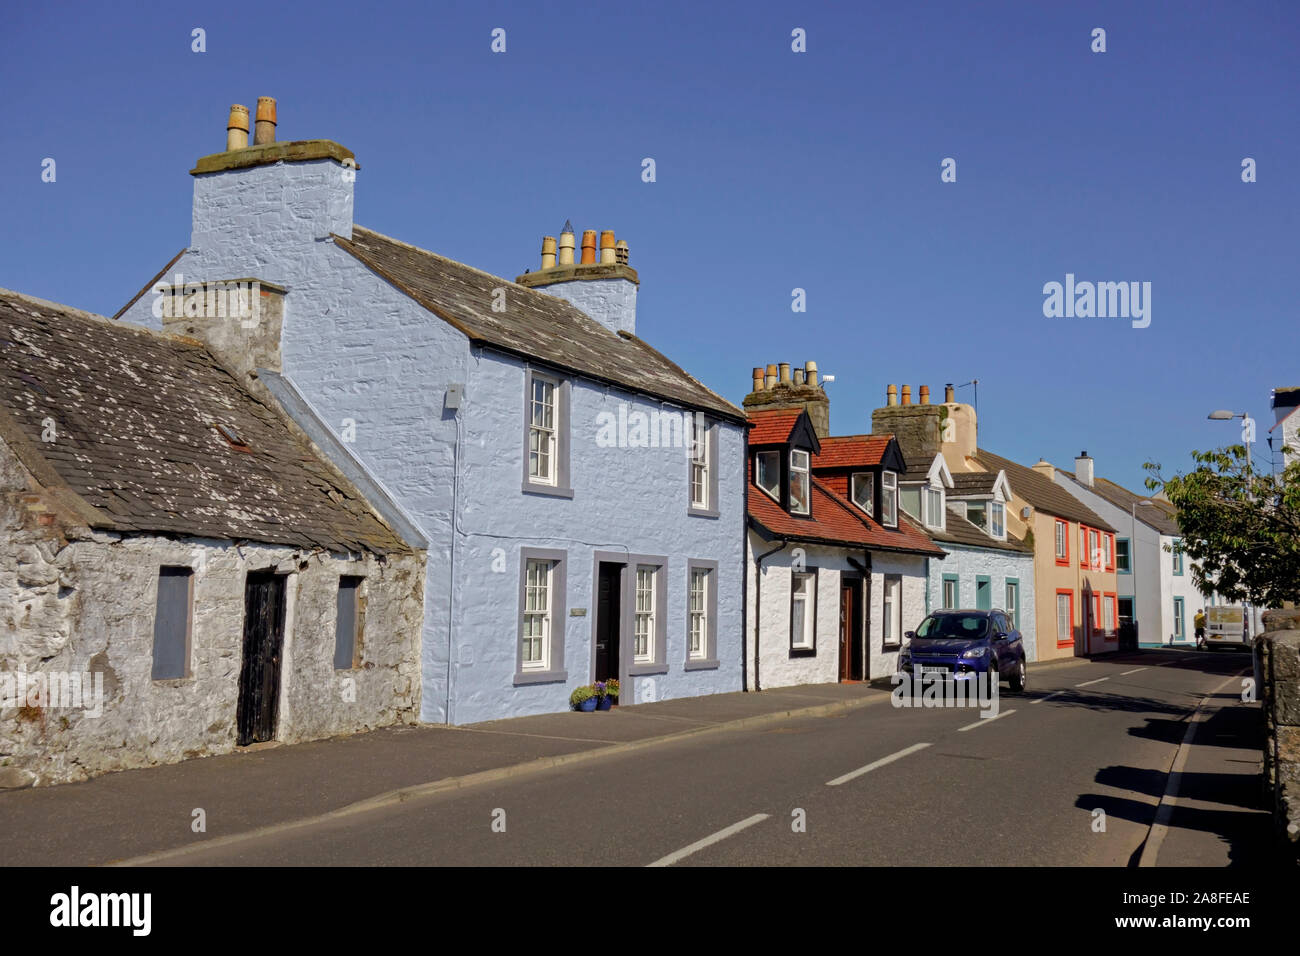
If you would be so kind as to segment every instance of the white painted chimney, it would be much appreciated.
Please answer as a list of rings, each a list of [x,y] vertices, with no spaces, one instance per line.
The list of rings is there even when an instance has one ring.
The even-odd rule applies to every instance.
[[[1092,487],[1094,483],[1094,461],[1084,449],[1075,460],[1075,477],[1079,482],[1087,487]]]

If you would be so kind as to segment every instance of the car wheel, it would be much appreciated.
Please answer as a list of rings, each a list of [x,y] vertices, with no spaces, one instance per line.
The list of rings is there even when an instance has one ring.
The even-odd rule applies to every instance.
[[[1025,662],[1022,658],[1018,663],[1017,667],[1010,680],[1011,691],[1019,693],[1024,691],[1027,685],[1027,674]]]

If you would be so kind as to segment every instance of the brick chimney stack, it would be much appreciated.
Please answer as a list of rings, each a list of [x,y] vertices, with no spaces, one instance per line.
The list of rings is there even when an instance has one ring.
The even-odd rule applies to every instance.
[[[748,410],[804,408],[808,413],[816,434],[821,438],[829,435],[829,399],[823,387],[818,384],[818,367],[816,362],[808,361],[801,367],[792,368],[791,363],[779,363],[753,368],[753,391],[744,399],[743,406]]]

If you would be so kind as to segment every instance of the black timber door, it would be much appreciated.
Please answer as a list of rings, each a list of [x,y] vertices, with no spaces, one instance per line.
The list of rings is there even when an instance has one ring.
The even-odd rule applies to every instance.
[[[242,665],[240,675],[237,714],[238,745],[243,745],[275,739],[285,618],[285,577],[269,572],[250,572],[246,578]]]
[[[602,681],[619,678],[619,655],[621,635],[621,620],[620,595],[623,565],[601,561],[599,565],[598,582],[595,663],[594,681]]]

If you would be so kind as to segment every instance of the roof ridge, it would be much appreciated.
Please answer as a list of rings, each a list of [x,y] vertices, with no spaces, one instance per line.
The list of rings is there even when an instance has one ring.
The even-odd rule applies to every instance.
[[[32,296],[0,286],[0,300],[12,299],[56,313],[59,318],[65,317],[98,324],[115,331],[123,331],[148,338],[180,344],[203,351],[215,359],[215,355],[206,343],[193,337],[150,328],[130,322],[121,321],[99,314]]]

